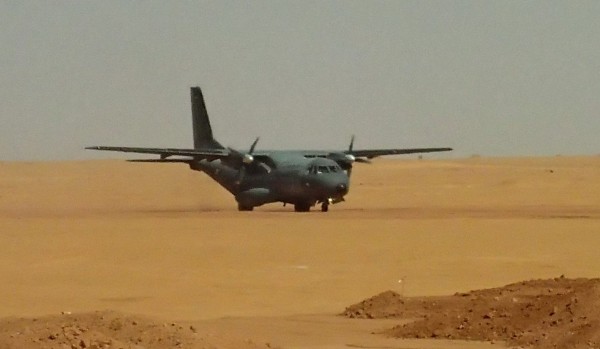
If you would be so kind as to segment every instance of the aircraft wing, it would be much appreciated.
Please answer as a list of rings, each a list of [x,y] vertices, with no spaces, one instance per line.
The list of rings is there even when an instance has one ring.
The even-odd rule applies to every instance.
[[[84,149],[107,151],[117,151],[121,152],[159,155],[161,159],[155,159],[139,160],[139,162],[188,162],[190,159],[166,159],[172,156],[181,156],[197,158],[224,158],[233,155],[230,149],[192,149],[160,148],[128,147],[104,146],[91,146]],[[381,156],[388,155],[395,155],[419,153],[425,153],[451,151],[453,148],[407,148],[403,149],[378,149],[356,150],[348,150],[339,152],[323,151],[316,150],[312,151],[295,151],[307,157],[326,157],[334,153],[341,153],[355,156],[357,158],[365,158],[370,159]],[[268,157],[273,151],[257,151],[252,154],[257,157]]]
[[[165,159],[171,156],[205,157],[222,158],[230,155],[230,151],[226,149],[203,149],[199,150],[195,149],[159,148],[124,147],[106,146],[91,146],[84,148],[90,150],[111,151],[115,151],[131,153],[152,154],[160,155],[161,159]]]
[[[421,153],[442,152],[454,150],[451,148],[408,148],[406,149],[378,149],[362,150],[358,150],[344,151],[344,153],[358,157],[365,157],[371,159],[379,156],[388,155],[395,155],[408,154]]]

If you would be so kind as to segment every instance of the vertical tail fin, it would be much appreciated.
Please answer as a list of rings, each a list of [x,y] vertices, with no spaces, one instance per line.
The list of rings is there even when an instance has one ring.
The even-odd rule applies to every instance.
[[[213,137],[212,131],[202,92],[200,87],[191,87],[191,94],[192,115],[193,125],[194,147],[196,149],[203,149],[212,148],[223,149],[224,147],[216,141]]]

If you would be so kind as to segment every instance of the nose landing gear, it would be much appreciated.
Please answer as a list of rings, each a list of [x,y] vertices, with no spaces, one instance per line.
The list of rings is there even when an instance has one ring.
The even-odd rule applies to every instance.
[[[322,203],[321,207],[321,211],[324,212],[328,212],[329,208],[329,205],[333,203],[335,201],[331,198],[328,198],[327,200]]]

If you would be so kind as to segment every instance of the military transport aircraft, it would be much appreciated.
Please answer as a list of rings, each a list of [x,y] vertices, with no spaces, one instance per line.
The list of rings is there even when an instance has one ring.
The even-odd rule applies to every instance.
[[[318,150],[314,151],[291,150],[287,151],[255,151],[259,138],[254,141],[247,152],[224,147],[214,139],[201,89],[197,87],[191,87],[191,94],[194,149],[156,148],[102,146],[85,147],[92,150],[113,151],[160,155],[159,159],[128,160],[134,162],[173,163],[186,163],[193,170],[204,172],[226,189],[235,197],[240,211],[252,211],[254,207],[269,203],[278,202],[293,204],[296,212],[308,212],[313,205],[321,204],[321,210],[327,213],[329,205],[344,201],[344,196],[348,193],[353,162],[370,163],[370,159],[380,156],[387,155],[451,151],[451,148],[376,149],[353,150],[354,135],[347,150],[333,151]]]

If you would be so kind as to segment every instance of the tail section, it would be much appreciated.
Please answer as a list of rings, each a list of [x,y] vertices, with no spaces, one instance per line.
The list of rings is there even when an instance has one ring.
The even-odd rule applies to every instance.
[[[193,125],[194,147],[196,149],[224,149],[224,147],[213,138],[212,131],[202,92],[200,87],[191,87],[191,94],[192,115]]]

